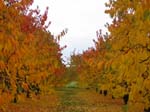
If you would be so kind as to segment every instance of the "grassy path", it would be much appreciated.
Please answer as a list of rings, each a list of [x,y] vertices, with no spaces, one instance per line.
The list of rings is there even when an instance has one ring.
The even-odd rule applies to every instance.
[[[84,108],[82,108],[86,105],[84,101],[78,97],[77,96],[78,92],[82,90],[80,89],[65,88],[61,88],[63,89],[57,89],[58,94],[60,97],[60,102],[61,102],[59,106],[57,111],[60,112],[85,112]]]
[[[41,96],[38,98],[34,99],[30,99],[20,102],[16,104],[11,103],[8,105],[7,105],[5,109],[1,109],[0,112],[123,112],[122,109],[123,105],[121,100],[112,100],[110,96],[105,97],[102,95],[100,95],[94,91],[90,90],[81,89],[75,88],[57,88],[55,94]]]
[[[61,88],[63,89],[57,89],[57,91],[60,97],[60,106],[59,106],[57,111],[60,112],[122,112],[122,104],[121,100],[113,100],[109,97],[105,97],[93,91],[89,91],[82,89],[65,88]]]

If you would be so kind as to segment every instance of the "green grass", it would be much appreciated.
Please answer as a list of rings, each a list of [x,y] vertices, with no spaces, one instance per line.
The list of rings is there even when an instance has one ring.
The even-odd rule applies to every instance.
[[[122,106],[123,112],[128,112],[128,105],[124,105]]]

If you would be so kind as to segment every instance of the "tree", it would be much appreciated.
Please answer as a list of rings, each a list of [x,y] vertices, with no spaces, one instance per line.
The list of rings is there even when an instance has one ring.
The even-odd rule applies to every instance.
[[[118,77],[117,79],[119,83],[120,86],[121,84],[124,89],[124,91],[128,92],[130,101],[136,103],[137,105],[141,103],[145,106],[146,109],[149,104],[150,100],[147,100],[150,94],[150,90],[145,88],[147,87],[143,84],[145,83],[149,83],[149,73],[150,51],[149,46],[150,44],[149,31],[148,27],[150,22],[149,19],[149,6],[150,2],[147,0],[120,0],[114,1],[116,0],[111,0],[106,6],[110,8],[105,12],[107,13],[113,18],[113,22],[108,28],[110,32],[110,35],[112,43],[112,48],[118,56],[115,60],[114,62],[115,64],[112,64],[112,67],[116,65],[117,64],[117,65],[114,69],[118,70],[117,71]]]
[[[18,95],[26,93],[27,97],[30,97],[30,93],[33,92],[35,93],[38,89],[42,90],[49,84],[56,84],[57,80],[52,81],[52,79],[60,79],[61,75],[65,72],[65,66],[62,62],[61,56],[61,52],[63,48],[60,47],[58,41],[54,37],[47,29],[48,25],[45,24],[47,19],[48,7],[42,16],[38,7],[36,10],[29,10],[29,6],[31,6],[33,2],[32,0],[23,0],[19,1],[13,0],[4,2],[1,0],[0,5],[0,34],[0,75],[1,79],[0,83],[1,87],[0,89],[2,94],[1,98],[3,97],[3,93],[6,93],[11,96],[10,99],[14,98],[14,101],[16,101]]]

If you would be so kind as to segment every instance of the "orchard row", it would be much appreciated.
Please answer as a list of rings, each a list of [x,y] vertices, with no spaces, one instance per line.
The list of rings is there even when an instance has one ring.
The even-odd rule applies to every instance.
[[[46,8],[44,14],[40,14],[40,11],[38,7],[34,10],[30,10],[29,8],[32,4],[34,0],[4,0],[6,1],[0,0],[0,104],[6,103],[12,101],[17,102],[19,97],[22,96],[31,97],[31,93],[37,95],[42,91],[46,91],[47,85],[54,86],[58,84],[61,78],[61,74],[63,74],[66,66],[62,63],[61,54],[62,49],[59,45],[59,40],[52,35],[47,29],[50,23],[47,26],[45,23],[47,19],[48,8]],[[65,32],[63,31],[59,37],[63,36]]]
[[[121,98],[126,97],[125,103],[127,103],[132,111],[135,112],[135,110],[141,112],[145,109],[145,111],[149,109],[150,111],[150,86],[149,88],[150,82],[150,24],[150,0],[111,0],[105,5],[109,8],[105,12],[112,17],[112,23],[107,25],[109,33],[102,35],[101,30],[97,32],[97,40],[94,40],[95,46],[88,49],[81,54],[73,54],[71,57],[71,65],[76,71],[78,75],[78,79],[81,86],[86,87],[94,87],[98,89],[106,95],[107,94],[112,95],[113,98]]]

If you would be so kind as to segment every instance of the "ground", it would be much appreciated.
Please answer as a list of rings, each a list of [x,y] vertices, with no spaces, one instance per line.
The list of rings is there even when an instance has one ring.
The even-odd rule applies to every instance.
[[[89,90],[76,88],[58,88],[55,90],[57,91],[52,94],[46,94],[39,96],[35,98],[29,99],[22,101],[18,102],[17,104],[11,103],[9,105],[5,105],[0,111],[1,112],[124,112],[123,110],[123,106],[124,106],[121,99],[113,99],[109,96],[104,96],[97,93],[93,90]]]

